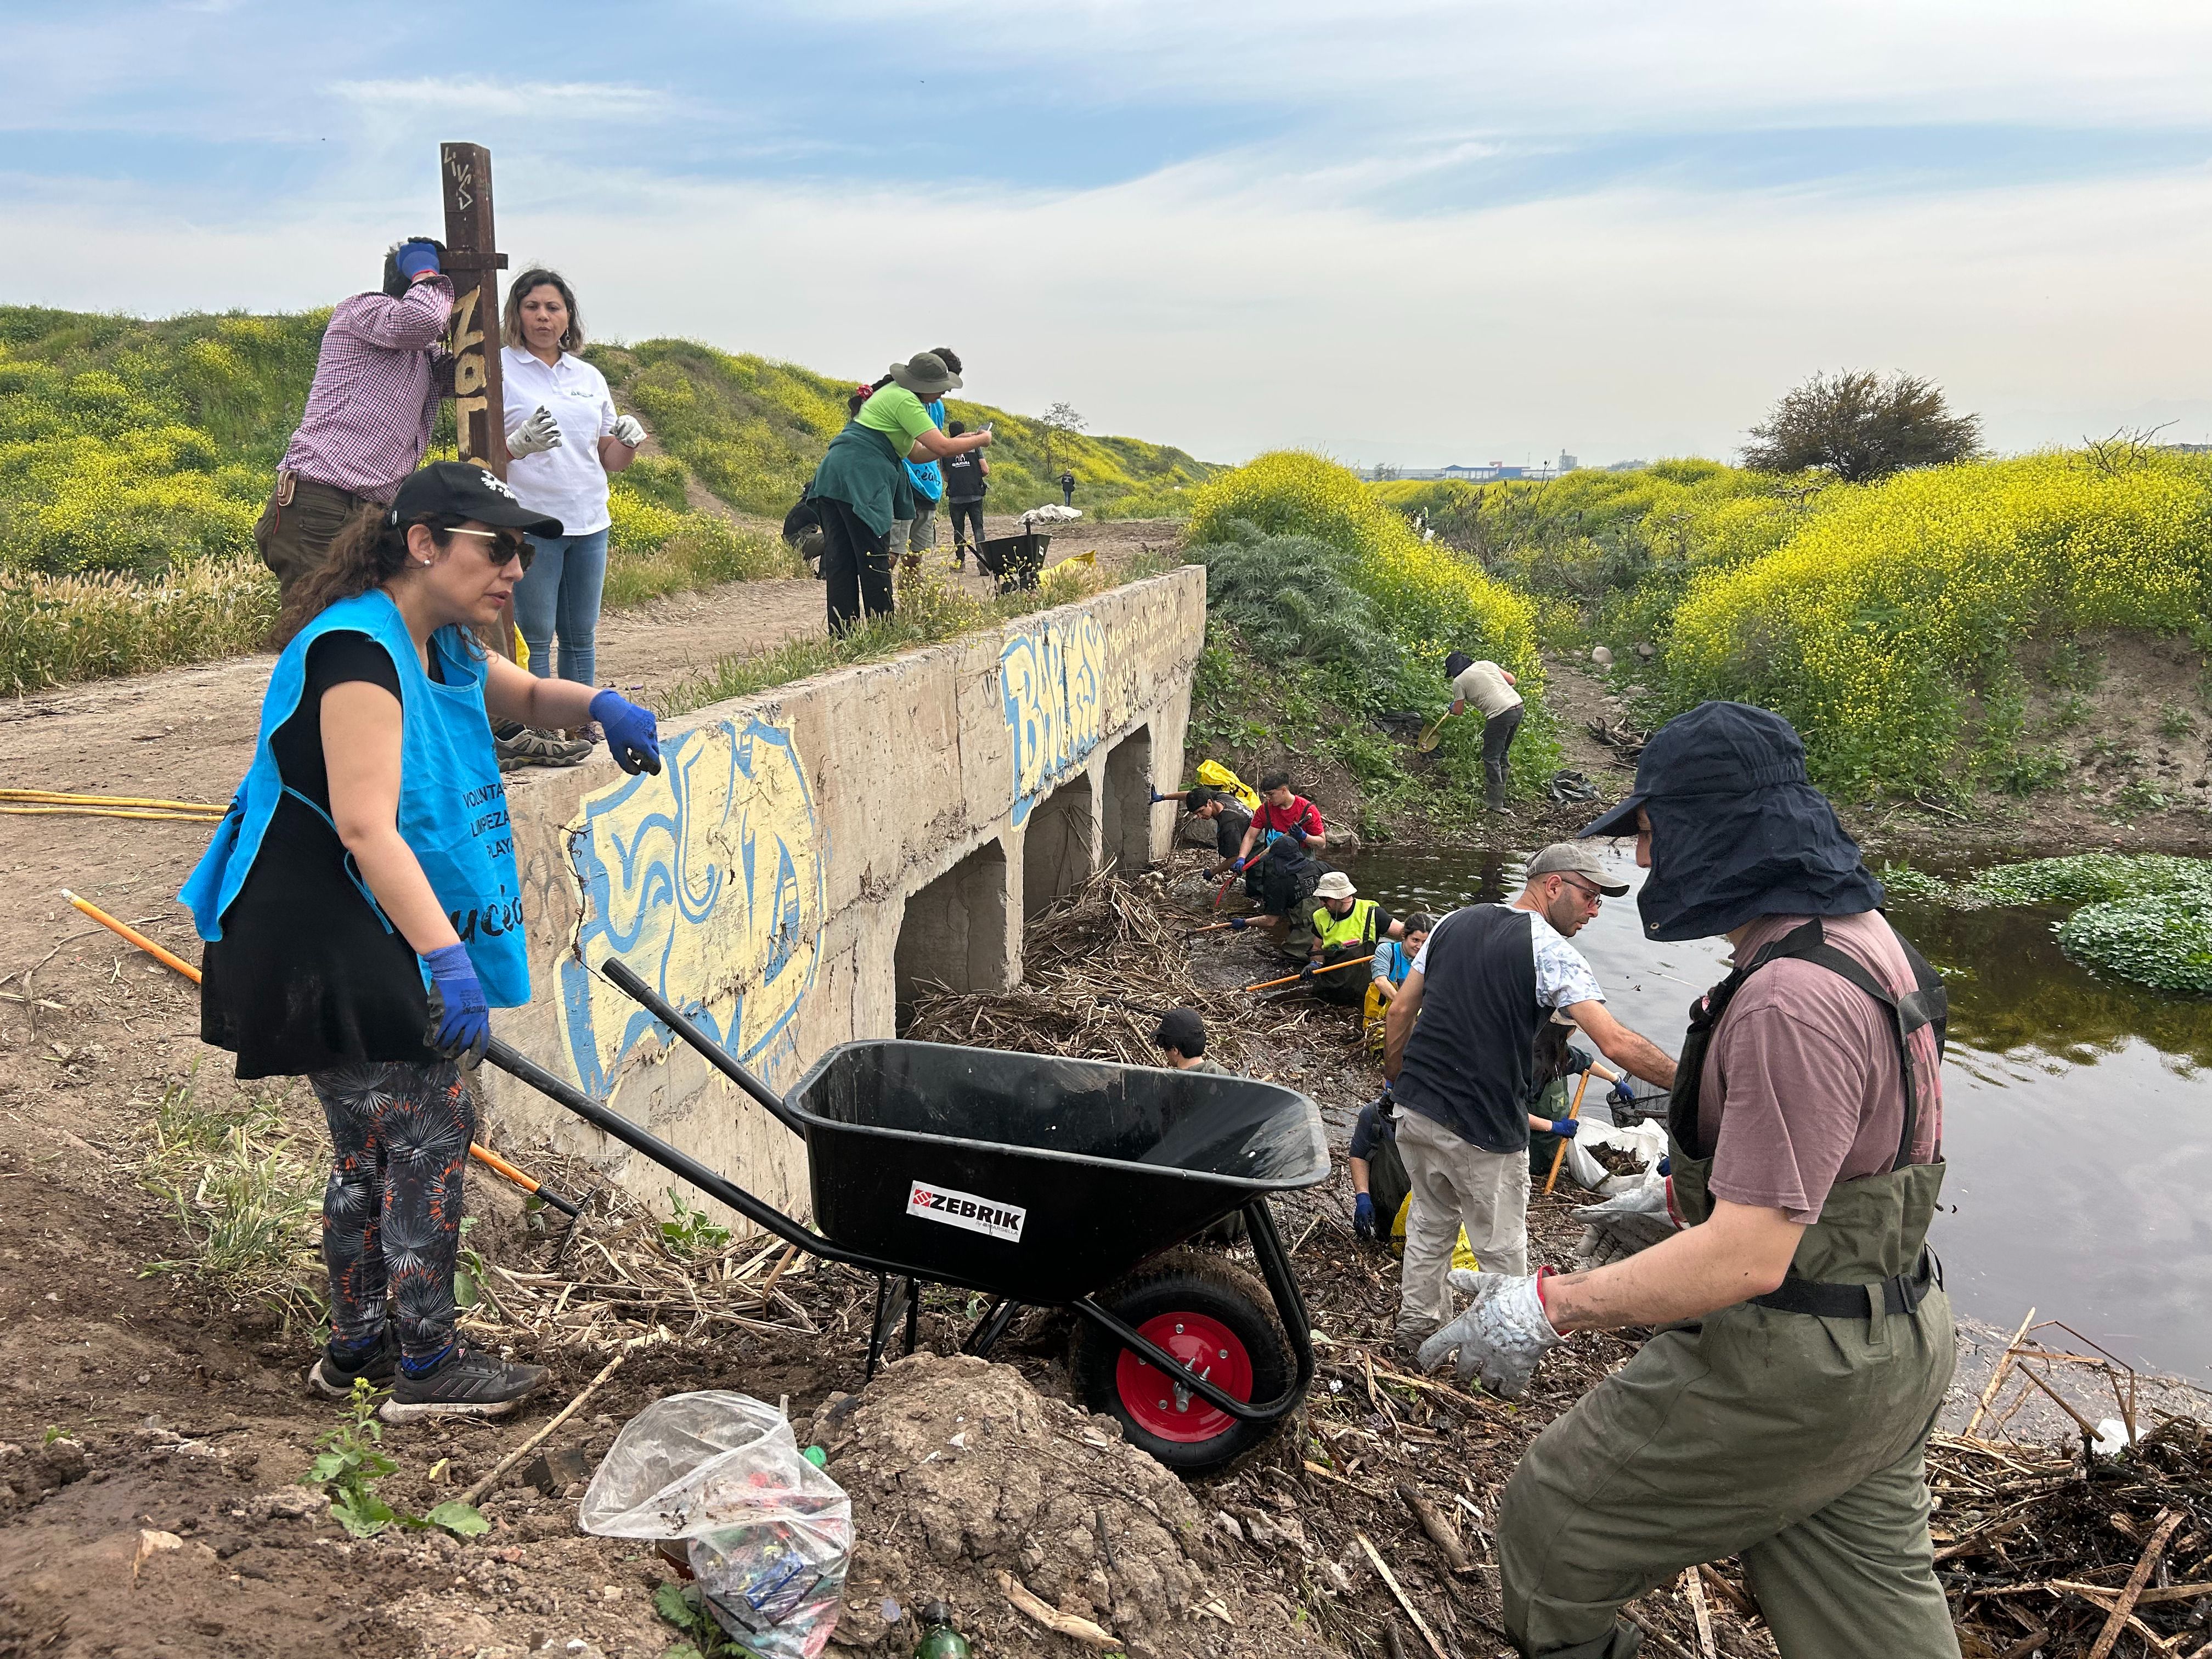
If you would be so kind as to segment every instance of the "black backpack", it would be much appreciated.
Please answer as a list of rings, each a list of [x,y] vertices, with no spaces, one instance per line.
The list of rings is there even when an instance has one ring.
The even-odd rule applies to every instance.
[[[1377,1135],[1369,1161],[1370,1194],[1376,1206],[1377,1233],[1386,1243],[1390,1239],[1398,1213],[1410,1194],[1410,1178],[1395,1142],[1396,1114],[1378,1112]]]

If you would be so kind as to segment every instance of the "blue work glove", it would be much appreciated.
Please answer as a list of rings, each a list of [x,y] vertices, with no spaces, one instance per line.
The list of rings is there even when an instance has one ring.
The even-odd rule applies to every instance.
[[[1228,925],[1231,931],[1238,932],[1246,930],[1249,925],[1249,920],[1242,917],[1231,918]]]
[[[1663,1178],[1671,1175],[1671,1157],[1662,1157],[1656,1168],[1656,1173]]]
[[[588,707],[591,718],[600,725],[608,742],[610,752],[625,771],[634,775],[644,770],[657,775],[661,771],[660,751],[654,714],[609,688],[598,692]]]
[[[398,270],[410,281],[425,272],[438,273],[441,269],[437,249],[434,242],[418,240],[406,242],[400,246],[394,256]]]
[[[1353,1223],[1355,1234],[1359,1239],[1371,1241],[1376,1237],[1376,1218],[1375,1206],[1370,1194],[1363,1192],[1355,1196]]]
[[[1636,1099],[1630,1080],[1625,1076],[1615,1080],[1608,1092],[1607,1100],[1613,1108],[1636,1109]]]
[[[1240,857],[1231,866],[1231,872],[1232,875],[1244,871],[1250,860],[1248,857]]]
[[[458,942],[431,951],[422,958],[433,976],[429,991],[430,1025],[425,1039],[427,1045],[446,1059],[480,1062],[491,1038],[489,1004],[465,945]]]
[[[1316,975],[1316,964],[1310,961],[1302,966],[1298,976],[1301,985],[1311,985]]]
[[[1552,1120],[1549,1126],[1550,1133],[1557,1136],[1571,1139],[1575,1138],[1579,1127],[1579,1121],[1573,1118]]]

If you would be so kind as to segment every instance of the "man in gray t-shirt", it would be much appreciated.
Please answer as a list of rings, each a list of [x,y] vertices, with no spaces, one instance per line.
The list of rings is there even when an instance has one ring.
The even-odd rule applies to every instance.
[[[1536,1034],[1555,1010],[1580,1026],[1611,1060],[1662,1087],[1672,1081],[1671,1058],[1612,1017],[1589,964],[1568,939],[1597,915],[1604,896],[1625,894],[1591,847],[1564,842],[1544,849],[1529,864],[1523,890],[1510,904],[1466,906],[1439,921],[1386,1015],[1384,1070],[1402,1110],[1396,1141],[1412,1185],[1397,1328],[1401,1346],[1413,1347],[1453,1316],[1446,1273],[1462,1226],[1482,1271],[1526,1275],[1528,1115]]]
[[[1455,695],[1449,714],[1460,716],[1471,703],[1484,717],[1483,753],[1486,802],[1494,811],[1504,807],[1509,774],[1509,751],[1523,717],[1524,707],[1515,676],[1493,661],[1473,659],[1463,652],[1453,651],[1446,659],[1445,672]]]

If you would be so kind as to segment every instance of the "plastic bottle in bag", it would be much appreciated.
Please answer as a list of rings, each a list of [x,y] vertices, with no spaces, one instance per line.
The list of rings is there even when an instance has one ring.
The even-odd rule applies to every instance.
[[[763,1659],[817,1659],[834,1628],[854,1539],[849,1498],[830,1477],[801,1454],[788,1421],[778,1409],[739,1393],[706,1391],[668,1396],[653,1403],[625,1426],[599,1468],[579,1508],[582,1529],[599,1536],[684,1540],[689,1565],[710,1611],[726,1631]]]

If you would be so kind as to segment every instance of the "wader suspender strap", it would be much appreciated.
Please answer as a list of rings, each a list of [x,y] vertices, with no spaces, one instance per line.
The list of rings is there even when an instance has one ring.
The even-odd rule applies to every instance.
[[[1784,957],[1808,961],[1837,974],[1888,1009],[1898,1047],[1904,1096],[1900,1140],[1890,1171],[1910,1165],[1917,1120],[1916,1070],[1910,1047],[1910,1036],[1926,1025],[1935,1029],[1939,1061],[1948,1034],[1948,998],[1941,979],[1910,943],[1896,934],[1915,976],[1915,990],[1899,999],[1857,960],[1826,942],[1824,929],[1816,917],[1763,951],[1741,971],[1746,976],[1773,960]],[[1797,1278],[1793,1271],[1777,1291],[1749,1299],[1755,1306],[1828,1317],[1873,1316],[1869,1285],[1817,1282]],[[1888,1313],[1907,1313],[1917,1308],[1932,1284],[1942,1282],[1932,1253],[1924,1247],[1916,1273],[1892,1276],[1881,1282],[1881,1303]]]

